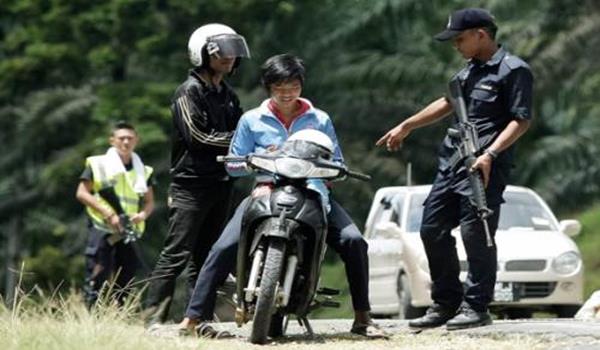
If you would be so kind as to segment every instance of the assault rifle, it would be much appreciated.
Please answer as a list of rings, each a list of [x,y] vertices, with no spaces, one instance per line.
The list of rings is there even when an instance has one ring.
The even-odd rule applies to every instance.
[[[487,218],[493,214],[493,211],[487,207],[484,184],[480,170],[470,171],[479,154],[479,140],[478,133],[474,124],[469,121],[461,84],[459,79],[452,79],[449,85],[450,101],[458,118],[458,122],[457,129],[451,128],[448,129],[448,135],[452,138],[460,160],[462,161],[468,172],[470,185],[472,191],[469,197],[470,203],[476,208],[477,213],[483,224],[486,236],[486,242],[488,247],[492,247],[493,243],[489,229]]]
[[[135,242],[140,236],[139,232],[135,228],[129,217],[125,212],[122,207],[120,202],[115,192],[113,187],[106,187],[97,191],[101,197],[114,209],[119,218],[122,229],[119,233],[119,237],[115,237],[118,239],[109,239],[109,242],[112,244],[116,243],[120,238],[124,238],[124,244],[127,244],[131,242]]]

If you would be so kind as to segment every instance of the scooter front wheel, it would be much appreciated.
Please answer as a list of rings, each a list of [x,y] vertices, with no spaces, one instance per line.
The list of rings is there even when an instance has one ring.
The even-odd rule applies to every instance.
[[[254,314],[250,338],[250,342],[256,344],[264,344],[267,340],[274,310],[276,293],[277,286],[280,280],[283,264],[285,252],[285,241],[281,239],[272,239],[269,243],[267,252],[263,267],[262,277],[260,281],[258,297]]]

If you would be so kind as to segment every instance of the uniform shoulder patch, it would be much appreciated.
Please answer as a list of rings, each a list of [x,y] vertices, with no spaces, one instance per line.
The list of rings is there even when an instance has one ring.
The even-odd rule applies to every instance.
[[[509,54],[508,54],[503,58],[503,63],[505,64],[512,70],[516,69],[520,67],[524,67],[528,69],[529,69],[529,65],[519,57]]]

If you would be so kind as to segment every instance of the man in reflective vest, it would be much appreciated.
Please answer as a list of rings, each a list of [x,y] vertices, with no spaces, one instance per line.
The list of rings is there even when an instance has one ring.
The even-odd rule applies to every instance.
[[[89,235],[86,250],[86,282],[84,288],[86,302],[90,307],[94,304],[103,285],[111,275],[115,274],[115,290],[121,303],[127,294],[127,288],[134,276],[139,262],[131,242],[143,234],[145,227],[145,221],[150,215],[154,206],[152,168],[143,164],[140,158],[134,151],[138,141],[138,136],[133,126],[125,122],[117,122],[113,128],[109,141],[111,146],[105,154],[88,157],[77,189],[76,198],[85,205],[89,220],[88,227]]]

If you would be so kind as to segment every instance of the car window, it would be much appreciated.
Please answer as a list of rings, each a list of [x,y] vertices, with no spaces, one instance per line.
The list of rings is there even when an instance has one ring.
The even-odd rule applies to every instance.
[[[506,191],[503,195],[506,202],[502,205],[499,226],[499,230],[507,230],[511,228],[528,228],[534,230],[557,230],[554,223],[553,214],[548,211],[531,193]],[[423,213],[423,203],[428,195],[425,193],[420,194],[418,193],[411,196],[408,211],[409,209],[406,232],[419,232]]]
[[[553,215],[544,207],[540,203],[537,198],[530,193],[510,192],[506,191],[503,196],[506,202],[502,205],[499,226],[499,230],[507,230],[511,228],[529,228],[533,230],[557,230],[554,222]]]
[[[401,227],[402,229],[402,216],[405,197],[404,193],[395,195],[392,201],[392,212],[390,217],[390,221],[396,223],[400,229]]]
[[[406,232],[419,232],[422,219],[423,209],[423,204],[428,194],[426,193],[415,193],[411,195],[408,211],[407,227]]]
[[[377,208],[373,222],[374,226],[383,222],[392,222],[396,223],[400,228],[401,224],[401,217],[402,207],[404,200],[404,193],[399,193],[397,194],[389,195],[382,198],[380,204]],[[377,237],[377,230],[372,230],[371,233],[372,237]]]

